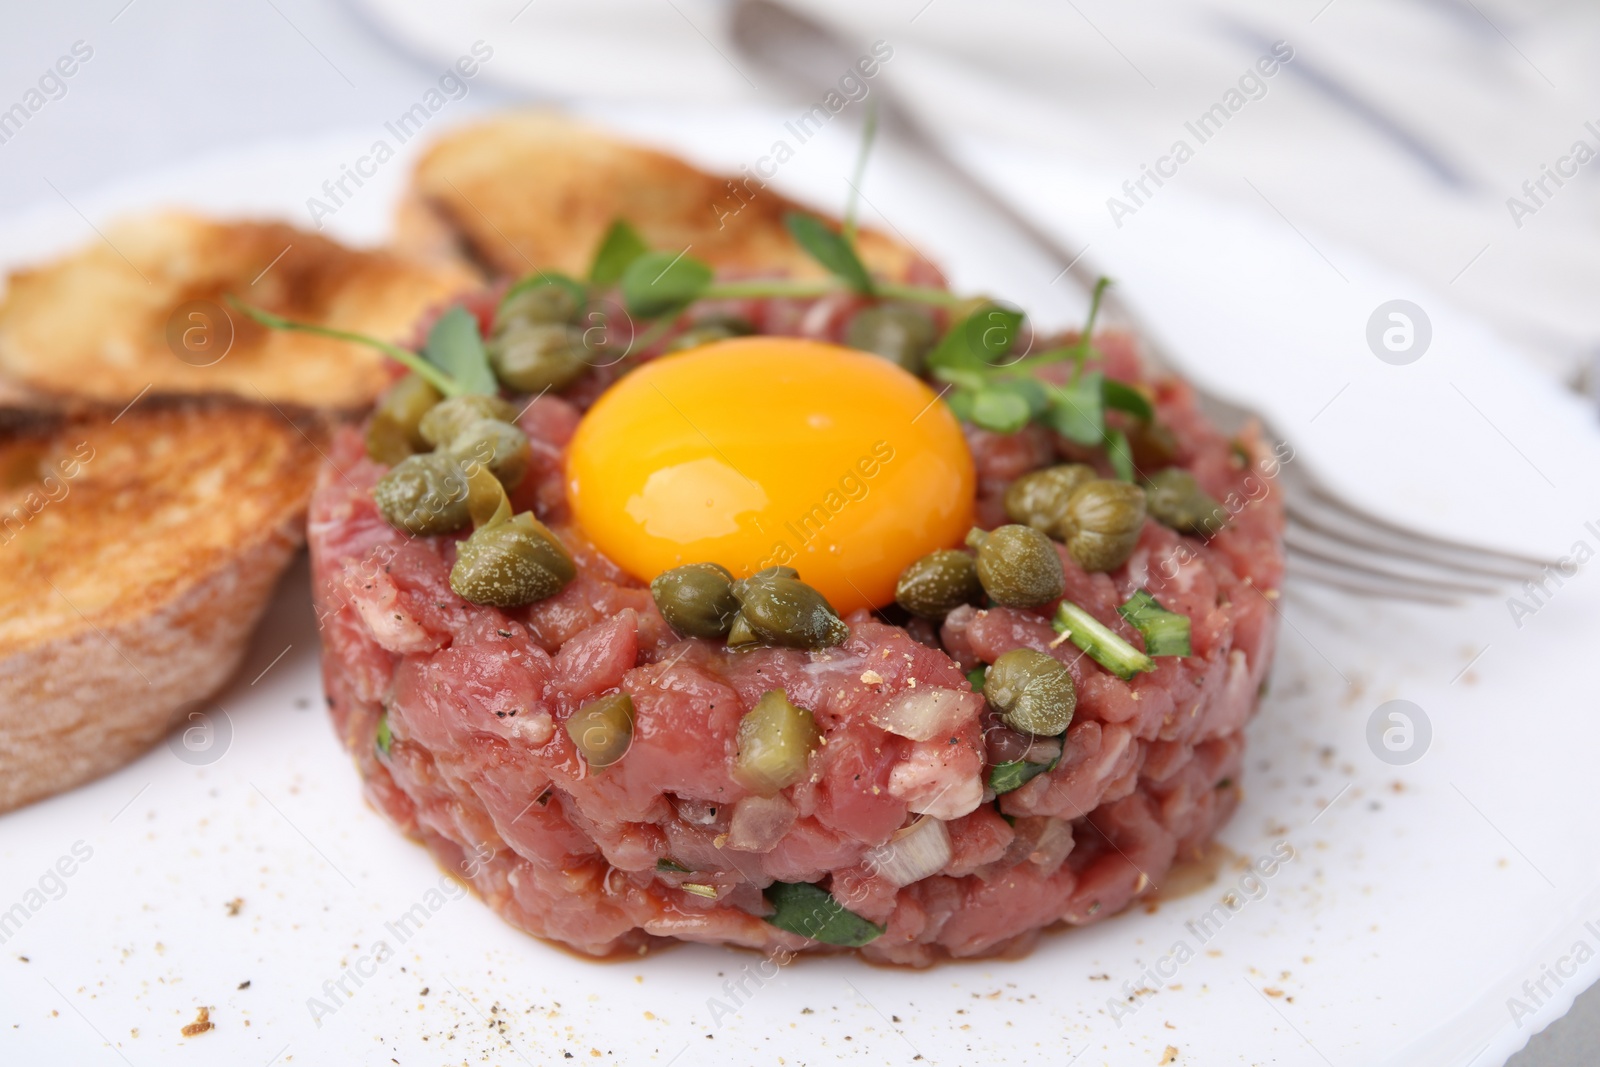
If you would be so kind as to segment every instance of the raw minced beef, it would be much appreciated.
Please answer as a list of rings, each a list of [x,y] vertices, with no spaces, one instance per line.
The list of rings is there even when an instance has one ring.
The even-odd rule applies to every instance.
[[[1191,619],[1193,650],[1125,683],[1056,637],[1045,609],[959,608],[939,627],[853,613],[844,645],[818,652],[771,648],[731,652],[720,642],[678,638],[663,622],[647,589],[602,557],[570,522],[563,497],[562,454],[581,413],[570,400],[541,397],[519,417],[534,446],[534,469],[512,496],[556,529],[578,562],[578,577],[554,598],[508,611],[465,603],[448,585],[458,537],[410,538],[380,518],[369,491],[386,469],[367,459],[355,429],[336,438],[312,505],[309,535],[332,719],[363,774],[369,799],[454,871],[465,872],[488,904],[516,927],[596,956],[642,948],[662,938],[795,950],[836,950],[769,925],[763,889],[775,881],[816,883],[887,932],[858,951],[869,958],[906,964],[1025,951],[1050,926],[1103,920],[1158,883],[1176,860],[1199,853],[1237,804],[1243,735],[1273,655],[1275,598],[1283,569],[1281,502],[1255,467],[1268,457],[1257,438],[1228,441],[1203,421],[1185,384],[1150,380],[1160,421],[1176,436],[1179,463],[1234,514],[1209,542],[1183,536],[1148,519],[1131,560],[1111,574],[1087,574],[1062,550],[1068,597],[1137,646],[1142,640],[1115,610],[1139,586]],[[1017,646],[1043,650],[1068,665],[1080,698],[1056,768],[997,798],[986,787],[991,766],[1021,757],[1031,742],[999,725],[964,673]],[[776,689],[812,712],[825,741],[811,757],[810,776],[772,798],[755,796],[732,775],[738,721],[765,691]],[[1033,427],[1014,435],[968,432],[979,475],[979,519],[988,526],[1005,520],[998,499],[1008,481],[1055,458],[1057,441]],[[588,770],[562,725],[584,703],[621,689],[633,698],[636,728],[626,757],[603,771]],[[951,855],[941,870],[900,887],[867,855],[917,819],[943,820]],[[912,742],[877,725],[893,702],[929,690],[947,690],[938,736]],[[778,311],[739,308],[772,331],[837,337],[840,310]],[[1108,375],[1141,380],[1131,345],[1114,337],[1100,342]],[[385,754],[374,742],[383,715],[392,739]],[[599,388],[570,391],[581,403]]]

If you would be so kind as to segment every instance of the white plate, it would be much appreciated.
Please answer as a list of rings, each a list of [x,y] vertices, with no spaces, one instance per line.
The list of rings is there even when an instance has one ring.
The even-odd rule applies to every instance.
[[[211,763],[185,763],[167,746],[96,784],[0,818],[0,912],[4,1006],[0,1058],[9,1063],[562,1063],[859,1063],[1158,1064],[1171,1045],[1180,1064],[1322,1063],[1457,1067],[1500,1063],[1600,973],[1600,812],[1590,798],[1600,735],[1592,638],[1600,592],[1586,567],[1517,628],[1502,601],[1455,613],[1359,603],[1290,585],[1272,690],[1251,728],[1245,801],[1221,839],[1246,860],[1290,842],[1297,857],[1258,883],[1229,866],[1203,891],[1052,938],[1025,960],[965,963],[918,972],[871,968],[849,959],[805,960],[766,978],[751,954],[693,947],[605,966],[581,961],[505,927],[367,807],[323,712],[304,565],[292,571],[212,724]],[[1321,266],[1295,234],[1216,212],[1176,191],[1098,250],[1199,374],[1273,410],[1323,472],[1393,514],[1552,552],[1581,540],[1600,550],[1599,446],[1577,407],[1529,374],[1439,298],[1415,293],[1317,237],[1350,282],[1314,277]],[[372,142],[373,130],[347,137],[265,148],[133,182],[76,204],[100,228],[113,212],[160,202],[308,220],[304,200]],[[984,286],[1067,322],[1080,303],[1040,282],[1037,261],[933,196],[887,154],[865,188],[873,204],[966,287]],[[766,153],[782,118],[765,112],[626,112],[611,120],[706,161],[733,166]],[[1409,369],[1379,364],[1360,340],[1374,292],[1419,300],[1434,318],[1433,352]],[[853,145],[843,127],[813,141],[779,175],[783,188],[827,206],[839,203]],[[1380,762],[1365,741],[1369,715],[1394,697],[1416,702],[1431,720],[1432,746],[1409,767]],[[7,266],[95,237],[75,211],[51,204],[4,227]],[[1093,227],[1099,179],[1057,165],[1046,182],[1012,160],[1008,171],[1051,217]],[[400,158],[328,222],[330,232],[379,241],[407,161]],[[1202,942],[1198,922],[1241,884],[1240,906]],[[205,1005],[217,1029],[187,1040],[178,1032]],[[1158,990],[1147,969],[1169,969],[1179,941],[1193,953]],[[46,873],[75,849],[93,854],[61,879]],[[1315,408],[1347,381],[1352,385],[1314,422]],[[1506,1000],[1515,993],[1530,1013],[1514,1021]],[[1583,966],[1560,962],[1582,941]],[[1538,1003],[1520,987],[1544,981]]]

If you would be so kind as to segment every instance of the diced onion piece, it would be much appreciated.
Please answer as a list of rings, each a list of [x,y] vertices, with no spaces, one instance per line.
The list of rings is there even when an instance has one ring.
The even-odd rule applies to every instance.
[[[920,687],[905,691],[885,705],[870,713],[869,718],[874,724],[891,733],[916,741],[927,741],[956,730],[966,721],[975,717],[983,705],[983,698],[978,694],[937,687]]]
[[[741,799],[735,806],[731,817],[727,845],[731,848],[743,851],[758,852],[769,852],[793,825],[796,819],[796,808],[781,794],[770,797],[752,796]]]
[[[876,875],[902,888],[944,869],[952,857],[951,840],[945,823],[937,818],[924,817],[911,826],[898,832],[890,841],[867,852],[863,864]]]

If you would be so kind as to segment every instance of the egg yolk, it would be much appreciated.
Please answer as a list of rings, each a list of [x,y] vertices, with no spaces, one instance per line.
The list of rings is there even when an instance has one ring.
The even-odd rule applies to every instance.
[[[972,522],[975,478],[972,459],[956,419],[925,383],[884,359],[840,346],[790,338],[752,337],[723,341],[653,361],[621,379],[584,416],[567,457],[567,495],[576,519],[602,553],[643,581],[686,562],[717,562],[741,578],[767,566],[790,565],[840,612],[888,604],[902,568],[932,550],[958,544]]]

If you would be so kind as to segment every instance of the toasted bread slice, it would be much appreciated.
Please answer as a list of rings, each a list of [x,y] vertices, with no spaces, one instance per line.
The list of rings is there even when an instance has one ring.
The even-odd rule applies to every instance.
[[[179,717],[216,692],[235,670],[278,577],[303,539],[304,510],[319,462],[318,425],[294,425],[273,409],[228,402],[192,402],[163,406],[145,402],[123,414],[72,418],[0,431],[0,673],[0,812],[99,776],[135,757],[162,736]]]
[[[722,272],[782,272],[805,278],[822,272],[794,241],[783,225],[783,215],[800,207],[755,179],[718,177],[667,154],[622,141],[544,112],[519,112],[460,128],[444,136],[421,157],[398,219],[397,246],[418,257],[460,256],[492,273],[522,275],[538,266],[582,276],[609,224],[619,217],[631,222],[653,248],[685,249]],[[862,230],[858,250],[870,269],[903,281],[920,260],[911,249],[874,231]]]
[[[107,230],[105,238],[53,263],[13,274],[0,312],[0,376],[38,392],[123,404],[139,395],[223,393],[296,406],[354,409],[368,405],[390,382],[381,354],[361,346],[301,334],[269,331],[225,304],[227,294],[293,318],[398,341],[407,336],[424,310],[473,284],[473,275],[453,264],[424,265],[390,252],[353,250],[325,237],[277,222],[222,222],[179,213],[162,213],[127,219]],[[205,301],[210,307],[183,307]]]

